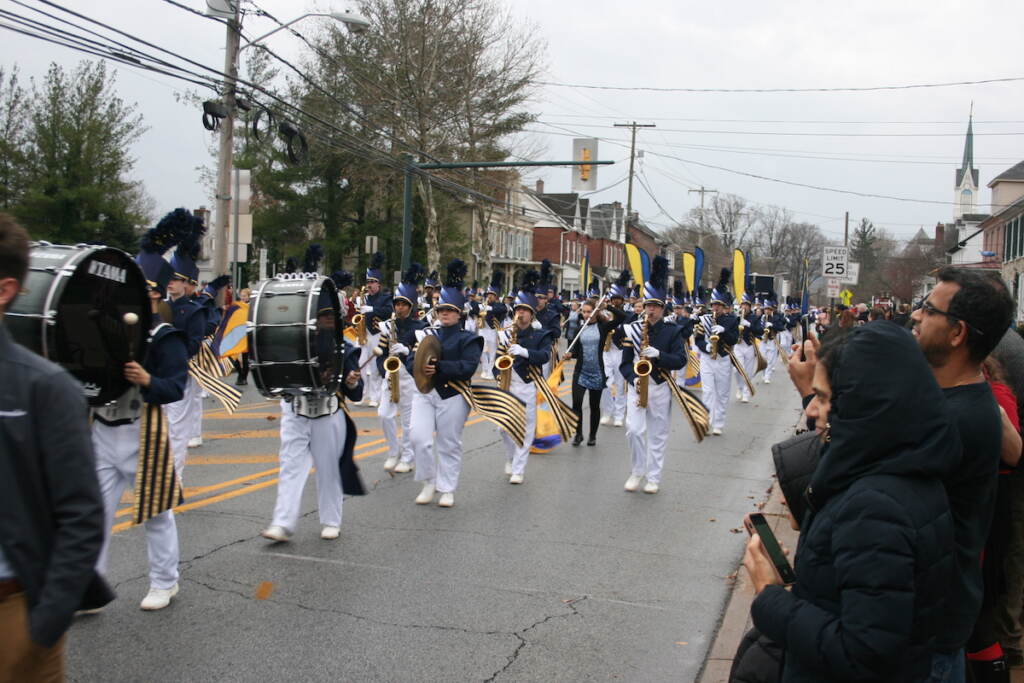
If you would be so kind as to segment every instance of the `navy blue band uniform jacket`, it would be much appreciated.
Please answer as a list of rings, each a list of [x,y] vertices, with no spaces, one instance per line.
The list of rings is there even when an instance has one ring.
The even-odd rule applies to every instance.
[[[623,347],[623,342],[625,338],[625,327],[629,324],[637,320],[638,316],[634,311],[623,308],[624,309],[609,309],[612,310],[618,310],[622,313],[621,318],[620,327],[613,332],[612,338],[612,342],[620,351]]]
[[[763,325],[761,317],[752,312],[742,317],[751,323],[748,327],[739,327],[740,339],[747,344],[754,345],[754,339],[761,339],[764,331]],[[739,318],[736,323],[739,324]]]
[[[684,340],[688,340],[693,334],[694,327],[696,322],[695,318],[691,317],[684,317],[680,316],[675,319],[675,323],[682,331],[682,336]]]
[[[482,355],[484,339],[477,334],[463,330],[458,324],[447,327],[432,328],[426,332],[438,335],[442,348],[441,358],[436,362],[435,389],[442,399],[448,399],[459,394],[456,390],[448,385],[448,381],[462,381],[469,385]],[[412,351],[406,361],[407,369],[412,372],[414,365],[416,351]]]
[[[658,358],[650,358],[653,368],[649,379],[659,385],[667,380],[657,371],[663,369],[668,371],[679,370],[687,365],[686,351],[681,328],[674,323],[663,320],[649,327],[647,345],[657,348],[660,352]],[[641,349],[637,347],[642,342],[644,321],[638,320],[624,326],[626,335],[623,344],[622,360],[620,364],[620,372],[627,382],[632,384],[636,378],[633,368],[634,362],[640,358]]]
[[[712,324],[720,325],[724,328],[723,332],[719,334],[719,340],[718,344],[719,356],[725,355],[726,347],[732,347],[738,342],[739,336],[739,319],[736,315],[729,313],[724,313],[716,317],[712,315],[709,316],[716,321]],[[703,352],[707,352],[706,349],[712,335],[711,329],[705,324],[704,334],[695,334],[695,343],[698,349]],[[702,316],[701,322],[707,319]]]
[[[197,292],[193,298],[203,311],[206,318],[204,330],[204,336],[209,336],[214,334],[221,321],[222,315],[221,311],[216,304],[216,292],[212,292],[208,289],[201,292]]]
[[[541,324],[543,329],[552,331],[556,340],[561,333],[561,317],[557,310],[549,303],[543,310],[537,311],[535,317]]]
[[[779,332],[788,328],[788,320],[783,314],[776,312],[767,320],[764,322],[771,322],[773,327],[769,329],[765,325],[765,332],[768,337],[772,337]]]
[[[415,347],[417,342],[416,332],[427,327],[427,323],[424,320],[414,319],[411,314],[405,318],[401,319],[396,317],[393,321],[388,321],[387,325],[382,326],[382,330],[387,331],[391,324],[396,326],[396,332],[392,333],[389,332],[389,339],[393,339],[399,343],[403,344],[410,350],[410,354]],[[384,353],[376,359],[377,365],[379,372],[382,376],[385,374],[384,365],[384,361],[388,354],[388,349],[384,347]]]
[[[146,403],[164,405],[182,400],[188,378],[188,351],[185,335],[171,325],[161,324],[152,333],[142,366],[150,375],[150,386],[141,388],[142,398]]]
[[[489,329],[500,329],[502,326],[508,313],[507,307],[502,303],[497,302],[490,304],[491,310],[485,314],[485,323]]]
[[[172,314],[172,323],[174,327],[184,333],[189,358],[196,355],[204,338],[207,324],[207,315],[202,306],[190,297],[184,296],[168,301]]]
[[[516,343],[528,351],[528,357],[514,356],[512,369],[523,381],[528,383],[532,381],[529,375],[529,366],[535,366],[539,368],[549,361],[551,357],[551,349],[556,337],[549,329],[534,330],[532,326],[528,326],[526,330],[520,330],[513,326],[516,334]],[[500,372],[495,366],[492,371],[494,377],[499,378]],[[499,350],[504,347],[504,343],[502,343]]]
[[[379,331],[378,323],[390,318],[394,310],[393,305],[393,296],[391,292],[382,288],[378,293],[372,295],[368,294],[365,296],[363,305],[367,305],[372,306],[374,310],[366,315],[366,329],[372,334],[377,334]]]

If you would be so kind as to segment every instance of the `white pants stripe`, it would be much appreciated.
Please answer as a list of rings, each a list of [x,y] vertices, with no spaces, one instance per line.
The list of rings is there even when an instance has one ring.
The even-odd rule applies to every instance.
[[[728,356],[720,356],[713,361],[708,353],[701,352],[700,364],[703,401],[710,411],[712,429],[723,429],[725,425],[726,413],[729,397],[733,367]]]
[[[755,375],[757,364],[755,349],[753,345],[749,345],[741,342],[735,345],[734,350],[735,355],[742,365],[748,377],[753,383]],[[749,389],[740,374],[734,369],[735,380],[737,384],[737,390],[743,398],[749,400],[751,396]]]
[[[458,395],[442,400],[435,389],[427,394],[416,392],[413,396],[411,427],[411,435],[415,457],[415,480],[435,484],[437,491],[442,493],[453,492],[457,489],[462,457],[462,435],[470,409],[464,398]],[[436,454],[434,453],[436,431]]]
[[[124,493],[129,487],[133,488],[137,468],[140,434],[140,421],[112,428],[94,419],[92,427],[92,440],[96,458],[97,474],[104,503],[105,523],[104,542],[95,568],[102,574],[106,574],[110,541],[116,513]],[[144,522],[146,532],[150,583],[152,588],[169,589],[178,582],[179,544],[173,511],[168,510]],[[180,476],[181,471],[175,463]]]
[[[765,382],[770,382],[773,376],[778,355],[778,349],[774,340],[765,340],[761,347],[762,353],[766,362],[766,367],[763,373]]]
[[[203,398],[202,397],[203,390],[192,376],[189,376],[187,388],[190,392],[191,405],[186,419],[189,425],[189,439],[202,437]]]
[[[378,413],[381,419],[382,430],[388,445],[389,457],[395,457],[405,463],[412,463],[414,456],[411,438],[412,403],[414,394],[419,393],[414,380],[402,364],[399,370],[399,404],[391,403],[389,384],[386,378],[381,384]],[[399,419],[401,423],[401,436],[398,432]]]
[[[510,392],[522,400],[526,405],[525,439],[523,446],[518,446],[510,436],[502,430],[502,435],[505,447],[506,459],[512,463],[512,474],[524,475],[535,431],[537,412],[537,390],[534,384],[523,382],[517,373],[513,371],[510,386]]]
[[[645,477],[649,483],[660,483],[666,448],[671,426],[672,395],[671,390],[667,383],[657,384],[651,379],[648,385],[647,408],[640,408],[636,405],[637,397],[635,386],[630,385],[627,398],[626,432],[631,454],[631,471],[633,475]]]
[[[375,401],[379,399],[382,380],[376,361],[373,361],[366,364],[361,372],[364,383],[364,396],[371,400]],[[373,354],[373,350],[377,348],[380,340],[380,334],[374,335],[367,333],[367,343],[362,347],[360,355],[360,365],[366,362]]]
[[[346,436],[345,414],[340,410],[333,415],[312,419],[296,415],[289,404],[281,401],[281,439],[279,480],[272,524],[283,527],[290,532],[295,531],[300,512],[302,493],[311,468],[315,464],[319,519],[322,525],[340,526],[342,519],[342,494],[339,461]]]
[[[622,354],[622,350],[612,345],[610,350],[603,352],[604,365],[607,377],[606,387],[602,394],[601,410],[603,415],[607,415],[618,421],[624,420],[626,414],[627,394],[625,378],[621,374],[619,370]]]

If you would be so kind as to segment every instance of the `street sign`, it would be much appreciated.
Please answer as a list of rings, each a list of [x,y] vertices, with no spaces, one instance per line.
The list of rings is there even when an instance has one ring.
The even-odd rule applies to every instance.
[[[850,289],[844,289],[839,293],[839,297],[842,301],[843,305],[849,307],[852,301],[853,293]]]
[[[847,263],[847,275],[841,279],[843,285],[858,285],[860,263],[849,261]]]
[[[838,298],[840,294],[841,285],[839,280],[835,278],[827,278],[827,296],[830,298]]]
[[[822,275],[827,278],[843,278],[847,275],[848,267],[848,248],[844,246],[825,246],[823,249],[823,268]]]

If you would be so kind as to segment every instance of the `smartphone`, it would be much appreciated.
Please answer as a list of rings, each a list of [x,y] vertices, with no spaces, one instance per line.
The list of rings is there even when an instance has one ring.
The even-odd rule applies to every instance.
[[[801,317],[800,325],[802,332],[800,346],[800,358],[801,362],[806,362],[806,358],[804,348],[804,340],[808,339],[808,323],[806,315]]]
[[[795,573],[776,538],[764,515],[760,513],[751,513],[749,516],[752,529],[747,529],[759,535],[761,542],[784,584],[789,585],[795,583],[796,579]]]

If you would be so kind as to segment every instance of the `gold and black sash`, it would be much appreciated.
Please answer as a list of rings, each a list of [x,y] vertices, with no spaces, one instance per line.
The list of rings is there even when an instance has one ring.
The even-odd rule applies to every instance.
[[[700,375],[700,362],[699,353],[687,351],[687,362],[691,375],[695,376],[695,377]]]
[[[135,502],[133,512],[133,523],[140,524],[184,502],[180,480],[177,475],[170,446],[167,422],[160,405],[144,403],[140,423],[140,431],[139,458],[135,481]]]
[[[732,364],[744,381],[751,395],[754,396],[756,392],[752,383],[744,368],[742,363],[734,353],[733,347],[727,345],[723,345],[723,349],[730,359]]]
[[[670,387],[692,429],[697,443],[701,442],[710,430],[710,418],[708,409],[701,400],[684,388],[678,386],[666,369],[659,369],[658,371]]]
[[[756,366],[755,375],[760,372],[764,371],[767,367],[767,362],[763,354],[760,349],[760,343],[755,339],[753,342],[756,360]]]
[[[213,352],[208,339],[204,340],[200,345],[198,353],[188,361],[189,373],[204,390],[218,399],[228,413],[233,413],[239,406],[242,392],[219,379],[229,374],[229,368],[225,367],[227,361],[220,361]]]
[[[519,398],[508,392],[495,387],[473,386],[464,381],[449,381],[448,386],[458,392],[467,402],[472,410],[505,431],[517,445],[522,446],[525,441],[525,404]]]
[[[528,372],[533,382],[544,397],[551,409],[556,421],[563,442],[567,442],[578,428],[579,418],[574,411],[559,398],[544,379],[539,369],[535,366],[531,365]]]

